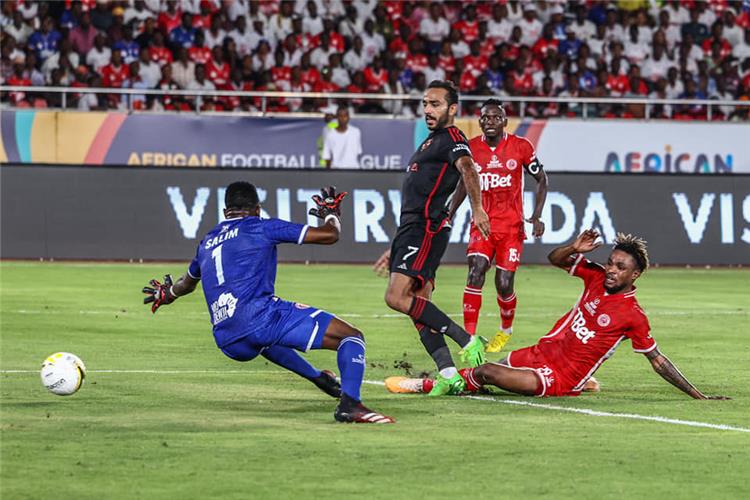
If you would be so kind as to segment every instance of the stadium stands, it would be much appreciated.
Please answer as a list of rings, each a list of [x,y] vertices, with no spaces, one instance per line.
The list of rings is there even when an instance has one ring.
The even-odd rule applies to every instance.
[[[1,2],[2,47],[0,81],[3,85],[97,87],[174,90],[179,89],[268,90],[364,93],[419,93],[427,80],[446,77],[454,81],[464,94],[483,96],[651,97],[666,99],[750,100],[750,1],[711,0],[707,1],[482,1],[466,2],[306,0],[141,0],[119,1],[70,0],[55,2],[21,0]],[[222,98],[198,100],[182,96],[143,96],[133,99],[135,109],[190,110],[200,103],[203,110],[256,110],[260,104],[257,98]],[[70,95],[66,105],[84,109],[124,109],[124,97],[112,94]],[[60,107],[60,94],[5,92],[2,101],[16,107]],[[353,100],[359,112],[419,115],[419,106],[389,101]],[[581,116],[581,107],[573,103],[532,103],[525,108],[525,114],[538,117]],[[618,103],[592,105],[587,115],[609,118],[643,117],[642,106]],[[707,119],[706,105],[662,105],[650,116],[677,119]],[[327,99],[270,99],[267,111],[317,111],[329,104]],[[719,106],[711,115],[712,120],[747,120],[748,107]],[[463,113],[476,111],[470,103]],[[519,113],[510,105],[509,114]]]

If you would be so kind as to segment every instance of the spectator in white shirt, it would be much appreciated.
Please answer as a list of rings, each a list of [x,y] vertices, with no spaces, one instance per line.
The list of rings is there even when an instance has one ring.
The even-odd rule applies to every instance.
[[[436,2],[430,3],[430,15],[420,21],[419,34],[423,36],[427,42],[427,51],[436,53],[439,51],[442,40],[450,34],[450,26],[448,22],[442,15],[442,5]]]
[[[644,61],[648,55],[649,51],[647,45],[638,41],[638,25],[631,25],[629,30],[630,32],[630,41],[626,44],[624,53],[631,64],[636,64],[640,65],[642,61]]]
[[[667,49],[672,49],[681,37],[681,31],[680,27],[674,25],[670,22],[669,11],[663,8],[659,13],[659,29],[663,31],[668,45]]]
[[[13,14],[13,22],[2,30],[6,32],[16,41],[17,45],[24,45],[34,30],[24,21],[21,13],[17,9]]]
[[[347,7],[347,15],[339,22],[338,29],[339,33],[343,36],[350,39],[360,34],[364,28],[364,20],[358,16],[357,9],[351,5]]]
[[[232,22],[236,22],[239,17],[246,17],[250,8],[250,4],[253,3],[246,0],[232,0],[229,4],[226,11],[228,17]]]
[[[743,31],[746,32],[749,30],[744,30],[735,24],[736,17],[734,11],[730,8],[725,10],[724,15],[724,22],[723,35],[730,45],[734,47],[743,43]]]
[[[385,40],[382,35],[374,31],[374,21],[371,19],[367,19],[364,24],[364,32],[360,35],[363,43],[363,51],[367,58],[367,63],[369,64],[373,61],[374,57],[381,53],[385,50]]]
[[[543,24],[537,19],[537,13],[536,8],[533,3],[525,3],[523,6],[523,19],[519,21],[518,25],[522,31],[521,43],[531,48],[541,36],[543,28]]]
[[[746,58],[750,58],[750,29],[746,29],[744,33],[744,42],[736,45],[733,49],[733,56],[737,58],[741,64]]]
[[[123,24],[128,24],[135,19],[138,30],[142,25],[146,19],[154,17],[154,14],[145,8],[145,4],[143,0],[135,0],[132,6],[130,6],[124,11],[123,20]]]
[[[42,72],[49,81],[50,75],[53,70],[65,65],[71,69],[77,68],[79,64],[80,58],[76,52],[72,50],[71,42],[66,38],[61,41],[59,51],[54,53],[44,61],[41,68]],[[68,64],[63,60],[67,59],[67,63]]]
[[[406,93],[402,84],[398,78],[398,73],[395,71],[390,71],[388,77],[388,81],[383,90],[385,94],[393,95],[397,95]],[[398,116],[402,114],[404,107],[402,100],[386,100],[382,102],[382,106],[387,113]]]
[[[341,54],[337,53],[332,53],[329,58],[329,64],[331,72],[331,82],[332,82],[341,88],[345,88],[351,84],[351,80],[348,72],[342,64]]]
[[[234,41],[236,45],[236,50],[240,57],[251,54],[257,45],[258,40],[253,36],[252,32],[247,29],[247,18],[244,16],[238,16],[235,22],[235,29],[228,34]]]
[[[598,24],[600,25],[596,25],[596,32],[595,36],[589,38],[586,42],[590,49],[593,55],[598,58],[602,58],[606,55],[608,42],[605,37],[606,35],[606,27],[602,24]]]
[[[353,41],[352,48],[344,54],[343,63],[349,71],[353,72],[363,70],[368,63],[367,57],[363,50],[363,42],[361,36],[356,36]]]
[[[626,41],[626,34],[622,26],[617,19],[617,11],[613,8],[609,8],[606,15],[606,39],[609,41],[617,41],[623,43]]]
[[[498,4],[493,5],[492,14],[492,18],[487,23],[487,36],[492,39],[495,45],[505,42],[510,38],[513,26],[513,25],[507,18],[507,8],[505,4]]]
[[[587,19],[586,20],[587,10],[584,5],[578,5],[576,12],[576,20],[567,27],[576,34],[576,39],[584,41],[594,37],[596,33],[596,25]]]
[[[172,79],[178,84],[181,89],[187,89],[191,82],[195,80],[195,64],[189,57],[188,49],[184,47],[179,47],[177,54],[177,59],[171,64],[172,72]]]
[[[161,69],[157,63],[151,60],[151,54],[148,47],[144,47],[139,54],[139,61],[140,63],[139,74],[142,80],[147,86],[149,88],[154,88],[159,82],[161,78]]]
[[[308,14],[303,17],[303,31],[314,37],[322,32],[324,28],[322,19],[318,14],[317,4],[312,0],[308,0],[306,8]]]
[[[321,33],[320,38],[320,46],[316,48],[311,52],[310,59],[311,64],[316,67],[321,68],[329,64],[330,56],[336,52],[330,45],[329,35],[326,33]]]
[[[446,74],[444,69],[439,66],[439,59],[437,54],[430,54],[428,61],[428,67],[423,70],[425,77],[426,81],[431,82],[435,80],[445,80]]]
[[[271,16],[268,22],[269,31],[275,39],[277,43],[281,43],[292,31],[293,2],[285,0],[280,3],[279,12]]]
[[[668,69],[667,74],[667,84],[665,90],[666,94],[669,99],[675,99],[679,97],[684,91],[684,86],[682,81],[678,78],[679,74],[677,67],[673,66]]]
[[[211,24],[210,29],[205,31],[205,46],[212,50],[216,45],[221,46],[227,33],[222,27],[222,17],[219,15],[214,15],[211,20]]]
[[[653,36],[653,32],[652,28],[648,24],[648,20],[644,11],[640,10],[637,15],[636,23],[638,34],[638,42],[642,44],[647,45],[651,43]]]
[[[323,150],[323,158],[326,163],[326,168],[360,168],[359,158],[362,153],[361,133],[359,129],[349,124],[350,118],[348,108],[344,106],[340,106],[337,111],[337,120],[338,126],[326,135]]]
[[[297,43],[294,35],[288,35],[284,42],[283,46],[284,60],[284,65],[291,67],[297,66],[300,64],[302,56],[302,51],[297,47]]]
[[[657,44],[653,46],[653,47],[651,56],[642,63],[642,76],[650,81],[655,82],[662,78],[666,78],[668,70],[673,64],[667,57],[663,45]]]
[[[264,40],[260,42],[256,51],[252,58],[252,65],[253,71],[260,72],[268,70],[273,66],[275,61],[268,42]]]
[[[690,20],[689,11],[685,8],[681,6],[679,0],[670,0],[664,9],[668,11],[670,18],[671,24],[679,28],[683,24],[688,23]]]
[[[467,43],[463,39],[462,35],[459,31],[454,29],[450,33],[451,48],[454,58],[458,59],[462,59],[470,53],[470,49]]]

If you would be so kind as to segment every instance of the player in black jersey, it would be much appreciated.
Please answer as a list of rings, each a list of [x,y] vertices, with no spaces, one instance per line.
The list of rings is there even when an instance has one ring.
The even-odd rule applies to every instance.
[[[484,339],[478,336],[472,337],[431,302],[435,273],[448,244],[450,228],[447,206],[448,199],[462,178],[470,199],[474,223],[485,238],[490,234],[490,224],[488,216],[482,207],[479,178],[475,169],[467,139],[453,124],[458,108],[458,94],[452,82],[435,80],[429,84],[423,98],[425,120],[431,133],[410,159],[402,189],[402,202],[400,224],[392,244],[390,258],[390,279],[385,299],[388,306],[411,317],[428,352],[436,362],[439,372],[430,395],[456,394],[464,389],[466,383],[457,372],[444,338],[446,334],[460,345],[462,361],[476,367],[484,361]]]

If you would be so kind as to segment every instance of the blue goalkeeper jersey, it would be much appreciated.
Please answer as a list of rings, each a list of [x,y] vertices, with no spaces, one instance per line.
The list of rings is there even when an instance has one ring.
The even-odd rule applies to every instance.
[[[268,328],[274,321],[276,299],[274,291],[277,263],[277,243],[302,243],[309,226],[287,222],[279,219],[261,219],[257,216],[229,219],[218,224],[202,240],[188,269],[188,275],[201,281],[213,328],[214,336],[218,346],[222,347],[238,339]]]

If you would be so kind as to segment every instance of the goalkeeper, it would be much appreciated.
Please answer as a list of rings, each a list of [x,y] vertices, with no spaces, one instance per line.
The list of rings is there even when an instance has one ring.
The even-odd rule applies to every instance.
[[[164,284],[151,280],[151,286],[143,288],[145,303],[151,303],[152,312],[182,296],[193,292],[201,280],[211,319],[216,344],[226,356],[238,361],[250,361],[260,354],[275,363],[311,381],[329,395],[341,398],[333,416],[338,422],[393,423],[394,419],[368,409],[361,402],[360,391],[365,369],[365,342],[361,332],[349,324],[321,309],[283,300],[274,295],[277,260],[276,244],[285,243],[329,245],[338,242],[340,231],[340,205],[346,193],[337,194],[334,187],[321,190],[321,195],[312,197],[318,206],[309,212],[325,222],[319,227],[296,224],[277,219],[261,219],[259,198],[255,186],[246,182],[235,182],[227,187],[225,195],[225,221],[221,222],[204,237],[186,273],[175,283],[166,275]],[[341,379],[340,387],[331,373],[317,370],[296,352],[320,349],[336,350]]]

